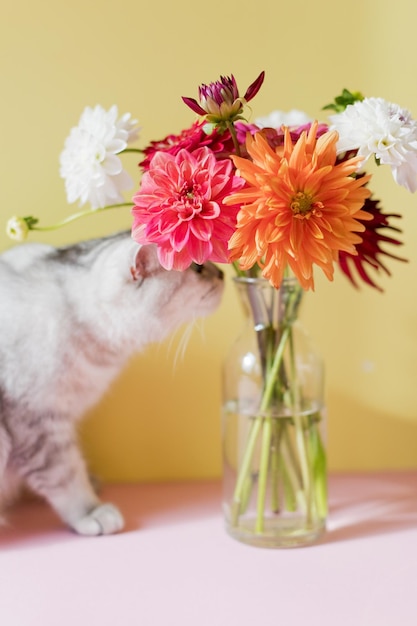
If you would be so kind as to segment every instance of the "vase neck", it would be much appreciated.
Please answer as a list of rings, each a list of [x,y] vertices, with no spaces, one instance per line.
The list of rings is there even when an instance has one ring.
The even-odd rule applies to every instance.
[[[246,316],[251,319],[256,331],[268,327],[278,328],[284,325],[291,324],[297,319],[303,294],[303,290],[295,278],[285,278],[278,289],[273,287],[268,281],[262,278],[255,278],[237,277],[233,279],[236,285],[241,303]]]

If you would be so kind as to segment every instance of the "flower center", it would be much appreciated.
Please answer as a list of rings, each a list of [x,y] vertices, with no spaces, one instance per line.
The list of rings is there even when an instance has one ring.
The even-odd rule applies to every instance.
[[[311,195],[301,191],[298,191],[292,198],[290,203],[290,207],[292,211],[295,218],[300,219],[309,219],[313,215],[319,217],[322,215],[321,210],[323,207],[323,203],[319,202],[314,202]]]
[[[193,218],[196,213],[201,212],[202,206],[198,185],[186,183],[184,183],[179,195],[177,207],[179,216],[182,220],[189,220]]]

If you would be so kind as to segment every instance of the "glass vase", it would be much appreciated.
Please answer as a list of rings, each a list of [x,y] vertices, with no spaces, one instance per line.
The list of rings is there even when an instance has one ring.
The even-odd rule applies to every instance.
[[[324,531],[327,512],[325,429],[325,408],[323,398],[323,364],[298,318],[303,291],[295,278],[286,278],[279,289],[275,289],[263,278],[234,278],[246,318],[243,331],[232,346],[224,362],[223,375],[223,504],[226,527],[229,534],[241,542],[264,547],[294,547],[309,544],[317,540]]]

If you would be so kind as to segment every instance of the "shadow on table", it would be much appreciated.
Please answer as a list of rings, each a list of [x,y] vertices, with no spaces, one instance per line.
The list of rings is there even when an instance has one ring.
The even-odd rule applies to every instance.
[[[328,531],[320,543],[329,543],[350,540],[391,533],[396,533],[413,529],[417,529],[417,472],[390,472],[388,473],[337,475],[330,478],[329,493],[330,511],[328,525]]]
[[[111,502],[120,508],[125,519],[124,533],[138,531],[157,526],[191,522],[199,518],[220,515],[221,507],[221,491],[219,482],[197,482],[193,483],[107,485],[101,489],[100,496],[103,501]],[[91,540],[91,538],[81,537],[67,529],[48,504],[32,496],[18,503],[8,511],[6,517],[7,525],[0,528],[0,552],[9,549],[13,549],[79,540]],[[100,541],[103,537],[92,539]]]
[[[329,486],[330,511],[327,531],[319,545],[417,529],[417,472],[390,472],[388,473],[335,475],[330,477]],[[118,506],[125,517],[124,533],[146,531],[156,527],[191,523],[214,516],[222,526],[221,501],[221,484],[216,481],[210,482],[119,485],[109,485],[102,488],[101,498]],[[66,528],[46,503],[35,499],[30,499],[19,504],[8,513],[9,526],[0,529],[0,550],[26,548],[54,543],[91,540],[77,535]],[[93,541],[107,540],[101,536]]]

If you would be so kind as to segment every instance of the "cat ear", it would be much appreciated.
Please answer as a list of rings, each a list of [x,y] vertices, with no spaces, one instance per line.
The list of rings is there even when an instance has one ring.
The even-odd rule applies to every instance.
[[[157,257],[155,245],[143,245],[136,250],[134,262],[130,269],[133,280],[137,281],[142,280],[154,273],[159,266],[159,263]]]

